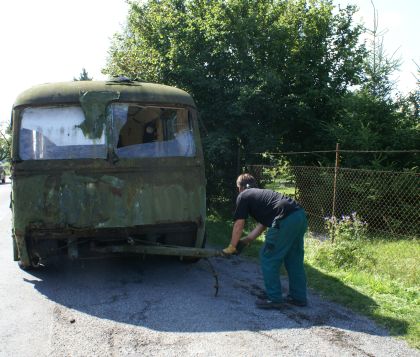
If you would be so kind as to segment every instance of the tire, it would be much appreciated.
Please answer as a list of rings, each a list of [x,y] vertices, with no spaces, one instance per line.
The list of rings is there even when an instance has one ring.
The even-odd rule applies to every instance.
[[[18,262],[19,269],[20,268],[22,270],[26,271],[30,271],[35,269],[35,266],[31,265],[24,265],[20,259]]]
[[[20,259],[18,262],[19,268],[25,271],[29,271],[39,269],[40,267],[39,260],[36,258],[32,258],[31,261],[30,265],[25,265]]]

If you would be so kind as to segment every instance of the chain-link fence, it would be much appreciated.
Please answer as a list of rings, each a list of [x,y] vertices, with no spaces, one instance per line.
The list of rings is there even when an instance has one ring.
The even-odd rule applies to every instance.
[[[325,218],[333,216],[339,218],[344,215],[349,216],[354,212],[366,222],[371,233],[383,233],[397,237],[407,236],[412,237],[420,237],[420,173],[379,171],[329,167],[294,166],[285,171],[273,166],[253,165],[246,168],[259,182],[261,186],[270,188],[296,198],[305,209],[308,215],[310,231],[320,233],[325,232]]]

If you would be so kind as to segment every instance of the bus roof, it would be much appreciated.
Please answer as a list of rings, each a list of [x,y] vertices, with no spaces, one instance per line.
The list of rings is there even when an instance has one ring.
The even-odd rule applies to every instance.
[[[21,93],[17,98],[14,104],[13,108],[21,106],[42,105],[74,103],[78,103],[80,98],[81,92],[120,92],[119,102],[137,102],[150,104],[183,105],[195,107],[195,104],[191,96],[186,92],[177,88],[159,84],[131,81],[73,81],[67,82],[48,83],[35,86]]]

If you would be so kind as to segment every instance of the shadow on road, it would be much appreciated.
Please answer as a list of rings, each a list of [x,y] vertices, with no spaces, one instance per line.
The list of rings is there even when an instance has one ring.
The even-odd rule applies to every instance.
[[[63,307],[103,319],[144,327],[158,331],[179,332],[212,332],[245,330],[256,331],[291,328],[310,328],[314,326],[332,327],[376,335],[387,335],[386,331],[378,327],[369,320],[333,303],[325,301],[317,295],[311,293],[309,306],[303,308],[286,306],[281,310],[257,310],[254,305],[256,295],[262,291],[262,279],[257,265],[242,258],[225,259],[216,257],[211,260],[219,279],[219,295],[215,297],[214,278],[210,268],[204,260],[194,264],[186,264],[171,258],[149,257],[145,260],[123,258],[89,261],[81,261],[74,263],[65,261],[58,267],[45,268],[31,272],[33,279],[24,279],[33,285],[40,293],[59,305],[61,317],[66,318]],[[357,299],[363,303],[367,309],[376,309],[374,301],[336,280],[332,283],[350,299]],[[308,274],[311,279],[335,279],[325,276],[313,268]],[[407,326],[403,321],[399,321],[401,334],[406,331]]]

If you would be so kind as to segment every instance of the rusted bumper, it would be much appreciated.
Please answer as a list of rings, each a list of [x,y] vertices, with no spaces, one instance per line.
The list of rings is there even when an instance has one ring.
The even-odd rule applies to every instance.
[[[222,250],[210,249],[206,248],[184,247],[155,246],[137,245],[135,246],[115,246],[99,247],[97,246],[91,247],[91,251],[104,254],[105,253],[130,253],[137,254],[158,255],[179,256],[184,257],[203,258],[219,256],[223,256]]]

